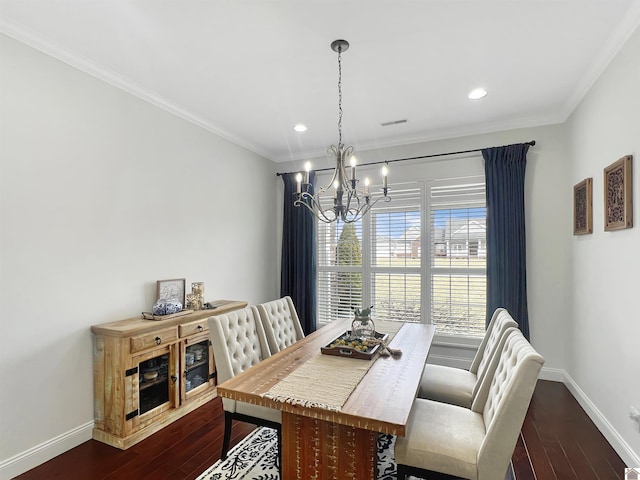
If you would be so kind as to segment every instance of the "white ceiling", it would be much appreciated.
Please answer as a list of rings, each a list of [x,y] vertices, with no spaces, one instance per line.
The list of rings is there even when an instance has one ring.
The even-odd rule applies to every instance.
[[[328,146],[337,142],[337,56],[330,48],[331,41],[344,37],[352,47],[343,56],[343,142],[364,149],[552,123],[563,122],[640,21],[640,0],[278,0],[0,0],[0,26],[3,32],[162,107],[273,160],[286,161],[322,155]],[[480,85],[490,92],[483,100],[469,101],[466,93]],[[292,131],[295,123],[306,123],[308,131],[301,134]],[[407,123],[384,127],[380,123],[406,119]]]

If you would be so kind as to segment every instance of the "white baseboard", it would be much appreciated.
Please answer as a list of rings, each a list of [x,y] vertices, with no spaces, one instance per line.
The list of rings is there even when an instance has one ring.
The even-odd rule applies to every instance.
[[[543,367],[539,375],[539,379],[558,382],[565,383],[566,372],[564,370],[560,369],[549,368]]]
[[[6,480],[11,479],[91,439],[94,422],[91,421],[45,442],[6,460],[0,462],[0,480]]]
[[[628,467],[640,466],[640,456],[634,452],[616,430],[576,383],[566,371],[564,371],[564,383],[584,410],[626,465]]]

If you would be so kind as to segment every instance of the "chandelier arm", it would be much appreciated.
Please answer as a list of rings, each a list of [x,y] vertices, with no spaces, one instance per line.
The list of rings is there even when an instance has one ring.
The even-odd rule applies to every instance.
[[[330,189],[334,184],[335,181],[338,176],[338,169],[335,169],[334,171],[331,179],[327,185],[319,190],[319,194],[323,193]],[[337,150],[333,144],[327,151],[332,153],[336,159],[339,158],[338,148]]]
[[[312,201],[313,205],[314,205],[315,215],[317,218],[325,223],[329,223],[336,220],[336,213],[333,207],[328,208],[324,208],[322,204],[322,200],[320,196],[315,196]]]
[[[368,204],[367,203],[363,204],[357,209],[352,209],[345,213],[345,217],[349,217],[342,219],[347,223],[352,223],[357,221],[363,218],[379,201],[390,202],[392,198],[388,197],[381,197],[376,200],[372,203]]]
[[[387,196],[382,196],[384,197],[380,197],[373,202],[369,204],[369,209],[372,209],[378,202],[383,201],[386,203],[390,202],[391,201],[391,197]]]
[[[307,208],[314,216],[325,223],[329,223],[335,220],[335,218],[329,217],[326,214],[326,212],[333,212],[333,209],[324,209],[321,204],[317,195],[311,195],[307,192],[301,193],[300,199],[294,201],[294,206],[303,206]]]
[[[347,223],[351,223],[356,222],[362,219],[366,213],[368,213],[369,209],[361,208],[362,209],[354,210],[348,212],[349,217],[344,221]]]
[[[352,190],[346,168],[346,161],[352,154],[354,149],[353,146],[347,146],[346,148],[344,147],[340,149],[341,154],[340,157],[341,177],[340,181],[345,184],[348,190]]]
[[[348,211],[350,212],[354,212],[354,214],[359,214],[360,212],[364,212],[367,211],[371,208],[368,204],[360,202],[360,198],[356,197],[357,201],[357,206],[355,206]]]
[[[302,206],[309,210],[313,216],[322,221],[326,223],[329,223],[328,219],[324,218],[324,220],[319,214],[318,216],[318,212],[311,207],[305,202],[299,201],[301,200],[296,200],[293,204],[297,207]]]
[[[378,202],[383,201],[387,203],[391,201],[391,198],[388,196],[384,196],[376,199],[375,201],[368,203],[359,204],[358,209],[357,207],[356,211],[364,211],[365,213],[371,210]]]
[[[308,209],[311,214],[315,217],[321,221],[325,223],[330,223],[332,220],[328,218],[324,215],[324,212],[320,211],[314,209],[305,202],[304,202],[300,200],[296,200],[295,202],[294,200],[294,206],[299,207],[299,206],[303,206]]]
[[[331,188],[332,184],[330,184],[326,186],[317,190],[315,194],[318,195],[322,194],[329,190]]]
[[[351,206],[352,200],[356,199],[354,200],[358,203],[357,204],[356,210],[360,210],[361,206],[361,200],[359,195],[358,194],[357,190],[349,188],[348,192],[346,208],[345,209],[346,211],[350,211],[354,209]]]

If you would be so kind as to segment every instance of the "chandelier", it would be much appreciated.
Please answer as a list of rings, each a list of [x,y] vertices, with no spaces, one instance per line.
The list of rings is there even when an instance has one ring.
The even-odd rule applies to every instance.
[[[387,179],[388,168],[386,164],[382,168],[382,196],[373,201],[369,187],[369,179],[365,177],[363,189],[358,189],[359,181],[356,177],[356,167],[357,161],[353,154],[354,147],[342,145],[342,77],[341,56],[349,47],[349,43],[345,40],[335,40],[331,45],[331,49],[338,53],[338,146],[332,145],[326,152],[335,159],[336,166],[332,177],[327,186],[314,193],[312,191],[309,176],[311,168],[310,162],[306,162],[304,178],[301,172],[296,175],[297,190],[294,196],[294,207],[304,206],[319,220],[326,223],[330,223],[335,221],[349,223],[358,221],[377,203],[381,200],[389,202]],[[321,198],[330,188],[334,188],[333,205],[326,208],[322,205]],[[349,159],[350,175],[347,174],[346,163]]]

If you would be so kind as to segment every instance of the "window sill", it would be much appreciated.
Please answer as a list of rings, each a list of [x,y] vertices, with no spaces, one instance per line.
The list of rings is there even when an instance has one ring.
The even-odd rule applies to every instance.
[[[454,336],[440,336],[436,335],[433,341],[433,345],[436,346],[451,348],[471,350],[477,350],[482,340],[481,338],[472,337]]]

